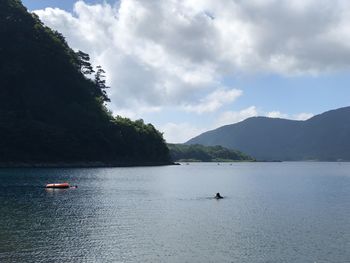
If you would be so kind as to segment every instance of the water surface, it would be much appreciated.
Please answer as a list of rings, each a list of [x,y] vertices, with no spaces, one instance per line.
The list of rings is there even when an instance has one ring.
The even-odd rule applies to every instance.
[[[350,262],[350,163],[301,163],[226,163],[218,164],[208,163],[160,167],[69,169],[0,169],[0,262],[250,262]],[[42,188],[47,182],[65,182],[78,185],[78,189],[48,190]],[[227,198],[217,201],[212,198],[217,191]]]

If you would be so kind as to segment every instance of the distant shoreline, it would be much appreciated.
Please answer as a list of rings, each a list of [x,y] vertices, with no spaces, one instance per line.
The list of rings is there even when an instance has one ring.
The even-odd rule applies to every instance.
[[[253,160],[217,160],[205,161],[201,160],[187,159],[179,159],[181,160],[177,160],[174,162],[181,163],[229,163],[246,162],[257,162],[259,161]]]
[[[136,167],[168,166],[179,165],[183,165],[187,163],[262,163],[297,162],[331,162],[333,163],[350,162],[350,161],[332,161],[310,160],[287,161],[275,160],[270,161],[266,160],[245,160],[223,161],[207,161],[179,160],[181,161],[169,162],[147,162],[141,163],[119,162],[112,163],[96,162],[75,162],[71,163],[67,162],[43,163],[28,163],[22,162],[20,163],[16,162],[12,162],[0,163],[0,169],[13,168],[99,168]]]
[[[67,162],[37,163],[15,162],[8,162],[4,163],[0,163],[0,169],[3,168],[100,168],[123,167],[143,167],[156,166],[160,166],[177,165],[173,162],[142,162],[138,163],[126,162],[71,162],[73,163]]]
[[[342,161],[336,160],[243,160],[223,161],[201,161],[195,160],[197,161],[191,160],[179,160],[175,162],[182,163],[273,163],[292,162],[311,162],[309,163],[316,162],[321,162],[319,163],[326,162],[337,163],[350,162],[350,160],[340,160]]]

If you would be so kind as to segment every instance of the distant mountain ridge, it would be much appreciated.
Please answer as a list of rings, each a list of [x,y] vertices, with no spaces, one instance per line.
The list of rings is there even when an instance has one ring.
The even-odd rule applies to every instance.
[[[259,117],[252,117],[238,123],[224,126],[204,133],[189,140],[186,144],[201,144],[209,146],[218,145],[233,149],[237,149],[259,160],[284,160],[288,161],[307,160],[332,161],[343,160],[350,161],[350,107],[344,107],[317,115],[305,121],[299,121],[275,118]]]

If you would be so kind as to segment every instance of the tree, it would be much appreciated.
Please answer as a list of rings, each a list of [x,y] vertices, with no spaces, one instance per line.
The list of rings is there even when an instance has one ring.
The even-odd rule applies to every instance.
[[[90,56],[86,53],[83,52],[79,50],[76,54],[77,54],[78,62],[78,66],[80,71],[85,75],[90,75],[95,72],[90,62]]]
[[[94,81],[96,85],[97,89],[97,95],[101,98],[103,102],[110,102],[110,100],[106,92],[106,89],[109,88],[106,84],[105,76],[105,72],[100,65],[96,67],[97,69],[95,76],[95,80]]]

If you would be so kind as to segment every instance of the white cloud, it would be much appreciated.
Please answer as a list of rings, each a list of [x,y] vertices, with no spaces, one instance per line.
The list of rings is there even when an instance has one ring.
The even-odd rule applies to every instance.
[[[242,91],[237,89],[226,90],[222,88],[223,89],[218,89],[213,92],[209,94],[205,97],[201,99],[199,103],[195,104],[190,104],[183,106],[186,111],[199,113],[199,114],[203,113],[212,112],[216,111],[224,105],[232,102],[242,95]]]
[[[127,110],[129,109],[118,109],[112,112],[114,116],[120,115],[118,116],[126,117],[132,119],[142,119],[145,114],[162,112],[160,111],[163,109],[160,107],[140,107],[136,109]]]
[[[294,114],[293,119],[298,120],[305,120],[309,119],[315,115],[311,113],[300,113],[295,115]]]
[[[107,82],[111,87],[110,92],[112,110],[122,110],[137,111],[138,107],[154,107],[188,105],[187,109],[198,113],[217,110],[227,102],[207,99],[220,87],[225,86],[224,79],[240,73],[265,72],[287,75],[300,74],[312,74],[349,69],[350,61],[350,2],[345,0],[307,0],[302,1],[272,0],[265,1],[197,0],[156,0],[152,1],[130,0],[122,0],[114,6],[103,4],[89,5],[79,0],[75,5],[73,14],[62,10],[49,8],[35,11],[47,25],[63,33],[72,47],[88,52],[95,64],[100,64],[107,70]],[[197,98],[197,94],[204,94],[202,99]],[[194,98],[199,102],[198,106],[193,103]],[[207,108],[203,103],[209,103]]]
[[[250,117],[253,117],[258,116],[258,112],[255,106],[250,106],[252,107],[249,107],[240,111],[228,111],[221,113],[216,123],[216,125],[217,127],[230,124],[236,123],[244,120]]]
[[[270,113],[269,111],[266,115],[267,117],[274,118],[288,118],[288,114],[281,113],[280,111],[271,111]]]
[[[265,114],[266,117],[275,118],[291,119],[294,120],[305,120],[309,119],[315,115],[311,113],[302,113],[291,115],[291,116],[285,113],[281,113],[280,111],[272,111]]]
[[[125,0],[115,7],[105,4],[89,5],[79,0],[74,7],[74,15],[58,9],[47,8],[35,11],[47,25],[63,33],[73,48],[82,50],[90,54],[94,64],[101,64],[107,71],[107,82],[112,88],[108,91],[112,101],[111,107],[113,111],[119,110],[136,110],[140,107],[157,107],[190,103],[190,99],[200,90],[212,90],[221,85],[213,62],[204,54],[203,47],[197,48],[196,38],[201,38],[205,41],[207,33],[201,30],[203,23],[209,23],[208,18],[201,16],[187,17],[183,16],[175,3],[166,3],[162,1],[147,1]]]
[[[183,143],[196,136],[208,130],[209,129],[199,128],[189,123],[173,123],[169,122],[159,128],[160,132],[164,132],[164,137],[168,143]]]

